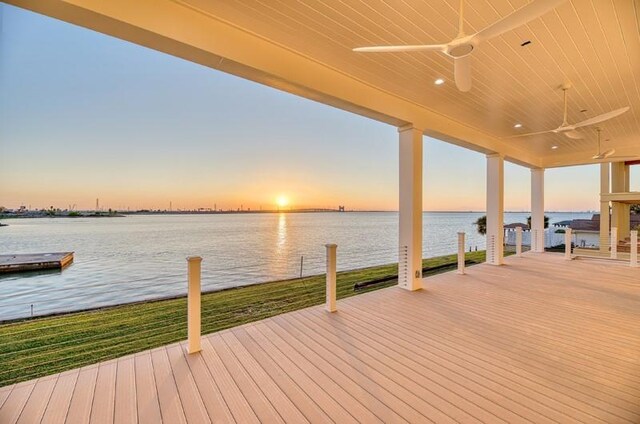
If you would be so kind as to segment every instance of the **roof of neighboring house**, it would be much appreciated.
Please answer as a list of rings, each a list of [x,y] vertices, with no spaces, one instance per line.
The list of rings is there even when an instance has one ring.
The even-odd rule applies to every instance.
[[[589,219],[576,219],[568,221],[564,221],[553,224],[556,226],[569,226],[572,230],[585,231],[599,231],[600,225],[600,214],[595,214]],[[630,223],[632,227],[640,224],[640,214],[630,214]]]
[[[512,224],[508,224],[504,225],[504,228],[507,229],[514,229],[518,227],[524,228],[522,229],[524,230],[528,230],[529,228],[529,226],[527,224],[523,223],[510,223]]]
[[[600,227],[600,220],[586,219],[575,219],[570,222],[569,226],[572,230],[593,231],[598,231]]]

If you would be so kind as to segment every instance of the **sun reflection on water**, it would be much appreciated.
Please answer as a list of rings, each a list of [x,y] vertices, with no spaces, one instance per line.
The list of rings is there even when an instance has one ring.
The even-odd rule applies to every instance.
[[[278,223],[277,244],[277,252],[281,257],[285,253],[286,247],[287,224],[287,220],[286,213],[279,213]]]

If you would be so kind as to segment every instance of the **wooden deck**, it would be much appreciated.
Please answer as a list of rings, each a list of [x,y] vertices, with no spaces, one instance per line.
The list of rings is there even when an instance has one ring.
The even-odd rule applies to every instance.
[[[526,254],[523,258],[509,257],[503,267],[480,265],[469,268],[466,276],[447,273],[425,280],[426,290],[411,293],[393,287],[338,302],[338,312],[330,315],[317,306],[206,336],[201,354],[187,355],[184,342],[0,389],[0,423],[25,422],[111,423],[304,422],[405,422],[424,423],[483,422],[640,423],[640,270],[616,263],[586,260],[565,261],[560,254]]]

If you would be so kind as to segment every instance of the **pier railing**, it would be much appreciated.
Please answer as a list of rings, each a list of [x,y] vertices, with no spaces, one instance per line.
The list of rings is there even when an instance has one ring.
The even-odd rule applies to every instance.
[[[184,349],[194,352],[206,347],[206,338],[198,343],[196,335],[210,333],[309,306],[326,304],[328,311],[339,307],[339,299],[397,284],[398,247],[394,246],[355,252],[345,245],[337,247],[337,255],[332,256],[331,247],[319,246],[318,251],[303,256],[302,270],[298,261],[290,260],[270,265],[272,269],[286,269],[285,277],[278,281],[249,285],[251,277],[264,274],[265,265],[257,263],[230,267],[216,267],[214,258],[191,258],[192,267],[188,273],[185,265],[181,272],[162,274],[163,282],[159,283],[153,277],[134,281],[126,287],[108,282],[86,286],[80,290],[68,288],[50,289],[46,297],[30,298],[28,293],[19,299],[0,299],[0,319],[14,317],[17,309],[26,320],[0,323],[0,386],[87,365],[179,341],[191,340]],[[33,304],[34,315],[63,312],[59,309],[62,299],[84,308],[91,299],[108,290],[114,298],[124,298],[131,292],[144,292],[140,302],[85,311],[30,319]],[[454,235],[446,246],[428,252],[436,258],[424,261],[424,275],[456,269],[458,241]],[[222,278],[241,287],[211,291]],[[159,289],[175,289],[168,298],[160,300],[153,293],[167,293]],[[470,255],[479,262],[483,260],[483,252],[469,252],[465,245],[465,255]],[[192,300],[198,298],[200,305],[187,299],[188,291]],[[328,266],[327,257],[335,259]]]

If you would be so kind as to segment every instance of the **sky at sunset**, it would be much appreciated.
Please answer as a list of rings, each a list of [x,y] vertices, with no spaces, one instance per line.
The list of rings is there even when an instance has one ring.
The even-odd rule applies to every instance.
[[[278,196],[287,196],[292,207],[336,207],[343,204],[349,209],[396,210],[398,201],[398,138],[396,128],[135,45],[10,6],[0,5],[1,16],[0,39],[0,205],[12,208],[20,206],[93,208],[97,197],[103,207],[119,210],[146,208],[173,209],[200,208],[274,208]],[[485,201],[485,156],[425,137],[424,152],[424,210],[483,210]],[[598,207],[599,175],[598,166],[547,170],[546,174],[546,210],[592,210]],[[505,210],[529,210],[529,170],[509,163],[506,167]],[[640,174],[632,173],[632,189],[640,185]]]

